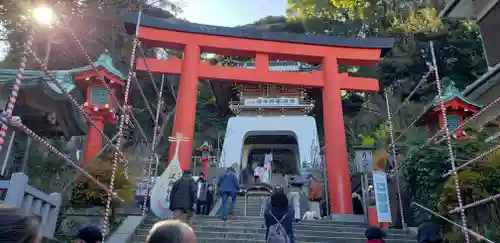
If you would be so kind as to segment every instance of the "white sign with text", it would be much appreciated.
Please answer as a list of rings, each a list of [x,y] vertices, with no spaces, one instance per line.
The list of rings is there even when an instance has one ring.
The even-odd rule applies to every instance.
[[[390,209],[389,196],[388,192],[387,175],[384,171],[373,171],[373,185],[375,194],[377,214],[378,220],[380,222],[392,223],[392,219]]]

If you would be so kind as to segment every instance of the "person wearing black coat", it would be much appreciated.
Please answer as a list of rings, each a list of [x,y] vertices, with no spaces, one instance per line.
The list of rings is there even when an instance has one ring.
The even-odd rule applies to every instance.
[[[180,220],[182,221],[186,219],[189,223],[193,215],[193,208],[196,202],[196,198],[197,188],[196,183],[192,177],[192,173],[188,170],[185,170],[181,178],[176,181],[172,187],[170,195],[170,202],[169,209],[174,212],[174,219]]]
[[[442,243],[443,241],[439,233],[440,232],[438,227],[435,223],[429,222],[421,224],[418,228],[418,243]]]
[[[206,203],[205,208],[203,214],[204,215],[209,215],[212,209],[214,201],[214,189],[213,185],[209,184],[207,188],[206,199]]]

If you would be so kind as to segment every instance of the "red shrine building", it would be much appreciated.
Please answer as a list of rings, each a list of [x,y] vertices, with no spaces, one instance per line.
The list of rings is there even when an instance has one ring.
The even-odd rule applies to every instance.
[[[453,82],[445,88],[442,97],[447,113],[447,118],[448,128],[450,132],[455,132],[451,135],[456,139],[467,139],[468,137],[462,126],[464,120],[478,112],[482,107],[482,106],[471,101],[462,95]],[[437,97],[430,105],[422,116],[418,120],[417,125],[426,126],[428,131],[428,137],[431,138],[445,127],[440,105],[440,101]]]
[[[380,90],[378,80],[365,77],[354,77],[345,72],[339,72],[339,66],[375,66],[383,55],[392,47],[394,40],[387,38],[366,38],[362,39],[326,36],[305,35],[221,27],[196,24],[172,22],[170,20],[142,15],[138,23],[138,13],[124,13],[123,17],[129,34],[135,33],[137,25],[140,41],[146,46],[168,48],[183,51],[183,59],[174,57],[168,60],[160,60],[153,58],[136,60],[136,70],[141,71],[148,71],[175,75],[180,75],[180,79],[174,125],[172,134],[181,134],[191,139],[194,135],[195,115],[199,79],[204,79],[235,84],[273,85],[289,88],[303,87],[314,91],[315,95],[317,114],[322,114],[324,123],[325,155],[328,189],[331,198],[329,207],[332,214],[353,214],[350,173],[341,98],[341,91],[376,92]],[[202,61],[200,57],[204,52],[227,56],[247,57],[256,60],[251,68],[220,66]],[[307,72],[281,71],[270,70],[270,61],[287,60],[315,65],[321,68]],[[192,140],[180,144],[178,154],[181,170],[190,168],[193,149]],[[274,106],[286,99],[286,104],[302,104],[292,97],[285,99],[278,97],[268,101]],[[170,158],[172,158],[175,148],[175,143],[170,150]],[[238,161],[224,161],[226,167]]]

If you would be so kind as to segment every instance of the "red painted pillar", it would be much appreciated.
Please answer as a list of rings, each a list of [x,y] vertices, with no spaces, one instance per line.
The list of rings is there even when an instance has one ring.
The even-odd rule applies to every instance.
[[[91,161],[96,154],[102,149],[102,138],[100,134],[93,126],[89,126],[89,132],[86,138],[84,150],[83,161],[80,165],[81,169],[82,168]],[[99,116],[91,116],[92,119],[102,132],[104,128],[104,118]]]
[[[330,203],[331,214],[353,214],[352,206],[351,185],[348,162],[348,155],[346,141],[342,107],[340,84],[337,61],[336,57],[328,56],[323,58],[322,66],[324,77],[323,100],[324,129],[326,150],[325,154],[327,169],[327,173]]]
[[[210,159],[208,157],[207,159],[203,161],[203,165],[204,167],[203,172],[205,176],[205,178],[208,178],[209,174],[208,175],[209,171],[209,163]]]
[[[175,116],[174,125],[172,136],[174,136],[178,133],[181,133],[184,137],[188,137],[189,141],[180,143],[179,152],[179,157],[181,169],[184,170],[189,169],[191,164],[192,144],[194,133],[195,117],[198,88],[198,80],[197,67],[200,61],[200,47],[194,44],[189,44],[184,47],[184,54],[182,62],[182,67],[178,92],[178,97]],[[169,156],[169,161],[173,158],[175,147],[175,143],[172,143],[170,147]]]

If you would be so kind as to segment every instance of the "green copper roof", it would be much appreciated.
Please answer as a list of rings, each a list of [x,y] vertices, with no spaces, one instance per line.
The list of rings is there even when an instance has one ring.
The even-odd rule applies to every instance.
[[[25,74],[22,85],[23,87],[38,86],[43,79],[48,85],[49,85],[51,89],[60,94],[64,93],[55,85],[51,78],[46,76],[43,71],[33,70],[25,70]],[[57,79],[61,81],[63,87],[66,91],[70,92],[76,87],[74,82],[73,75],[68,71],[53,71],[53,72]],[[9,69],[0,69],[0,85],[10,85],[14,83],[15,77],[17,73],[17,70]]]
[[[103,68],[107,70],[111,73],[116,76],[122,80],[126,79],[124,75],[114,66],[112,57],[110,55],[107,49],[105,52],[99,56],[98,60],[97,61],[93,63],[96,68]],[[69,70],[73,75],[75,75],[86,72],[91,71],[92,69],[89,64],[86,66]]]
[[[73,69],[69,70],[56,70],[52,71],[58,80],[62,82],[64,89],[70,92],[76,87],[74,77],[79,74],[87,72],[92,70],[89,64],[88,66]],[[43,71],[37,70],[25,70],[25,75],[23,79],[23,86],[26,87],[32,86],[36,86],[43,80],[56,92],[62,94],[62,93],[53,82],[51,78],[46,76]],[[125,79],[125,76],[114,66],[113,61],[107,50],[102,54],[101,54],[96,62],[94,62],[95,67],[99,68],[103,68],[107,70],[114,75],[123,80]],[[0,85],[8,84],[13,84],[17,71],[13,69],[0,69]]]
[[[447,86],[444,91],[441,97],[446,102],[450,101],[456,98],[465,103],[469,105],[474,106],[480,108],[482,107],[482,105],[475,103],[471,101],[461,94],[460,90],[456,87],[454,82],[452,80],[450,84],[450,85]],[[437,97],[433,102],[432,107],[433,108],[440,105],[440,101]]]

